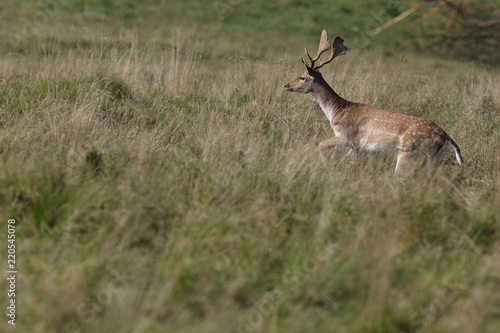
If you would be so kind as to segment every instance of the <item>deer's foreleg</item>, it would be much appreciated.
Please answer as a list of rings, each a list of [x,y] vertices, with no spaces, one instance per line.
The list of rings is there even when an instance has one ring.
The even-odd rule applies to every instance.
[[[335,137],[322,141],[319,145],[320,155],[323,163],[326,168],[328,164],[327,156],[326,158],[325,151],[326,149],[336,147],[342,147],[347,146],[347,143],[342,136],[335,136]]]

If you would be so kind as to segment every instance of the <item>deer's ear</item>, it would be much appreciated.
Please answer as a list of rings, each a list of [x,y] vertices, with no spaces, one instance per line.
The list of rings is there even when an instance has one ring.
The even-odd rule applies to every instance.
[[[320,72],[310,67],[307,63],[303,61],[305,67],[309,75],[315,80],[321,76]]]

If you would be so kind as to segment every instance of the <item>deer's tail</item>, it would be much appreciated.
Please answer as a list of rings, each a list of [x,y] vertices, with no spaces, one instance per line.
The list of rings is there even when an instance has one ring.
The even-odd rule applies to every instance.
[[[446,142],[450,144],[450,145],[454,151],[458,162],[460,166],[463,166],[463,160],[461,155],[460,150],[457,144],[448,136],[446,139]]]

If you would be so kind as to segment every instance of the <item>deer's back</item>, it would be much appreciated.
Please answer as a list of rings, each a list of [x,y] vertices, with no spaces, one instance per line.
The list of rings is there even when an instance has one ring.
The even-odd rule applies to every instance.
[[[447,134],[438,126],[433,122],[429,120],[407,114],[395,112],[363,104],[352,103],[339,113],[332,117],[331,124],[336,134],[346,139],[349,143],[364,149],[377,151],[382,150],[397,150],[410,151],[417,148],[430,153],[442,145],[447,138]]]

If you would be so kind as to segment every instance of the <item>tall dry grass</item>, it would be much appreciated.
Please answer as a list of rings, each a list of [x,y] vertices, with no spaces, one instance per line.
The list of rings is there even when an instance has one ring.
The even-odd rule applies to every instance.
[[[203,46],[173,41],[169,47],[149,45],[130,39],[80,52],[57,52],[57,42],[48,53],[42,49],[30,56],[3,56],[0,69],[0,155],[1,216],[18,220],[19,314],[17,330],[39,332],[181,332],[259,331],[414,332],[434,331],[495,332],[499,329],[498,313],[499,170],[499,75],[476,66],[441,64],[421,58],[389,58],[354,51],[323,70],[325,77],[337,92],[348,99],[429,118],[444,128],[461,147],[467,167],[466,179],[460,178],[451,153],[439,169],[403,179],[393,178],[394,156],[357,152],[344,158],[345,150],[333,152],[329,169],[321,167],[316,144],[333,134],[321,112],[309,97],[287,93],[282,86],[303,71],[298,60],[291,56],[281,60],[251,61],[244,53],[222,59],[204,59]]]

